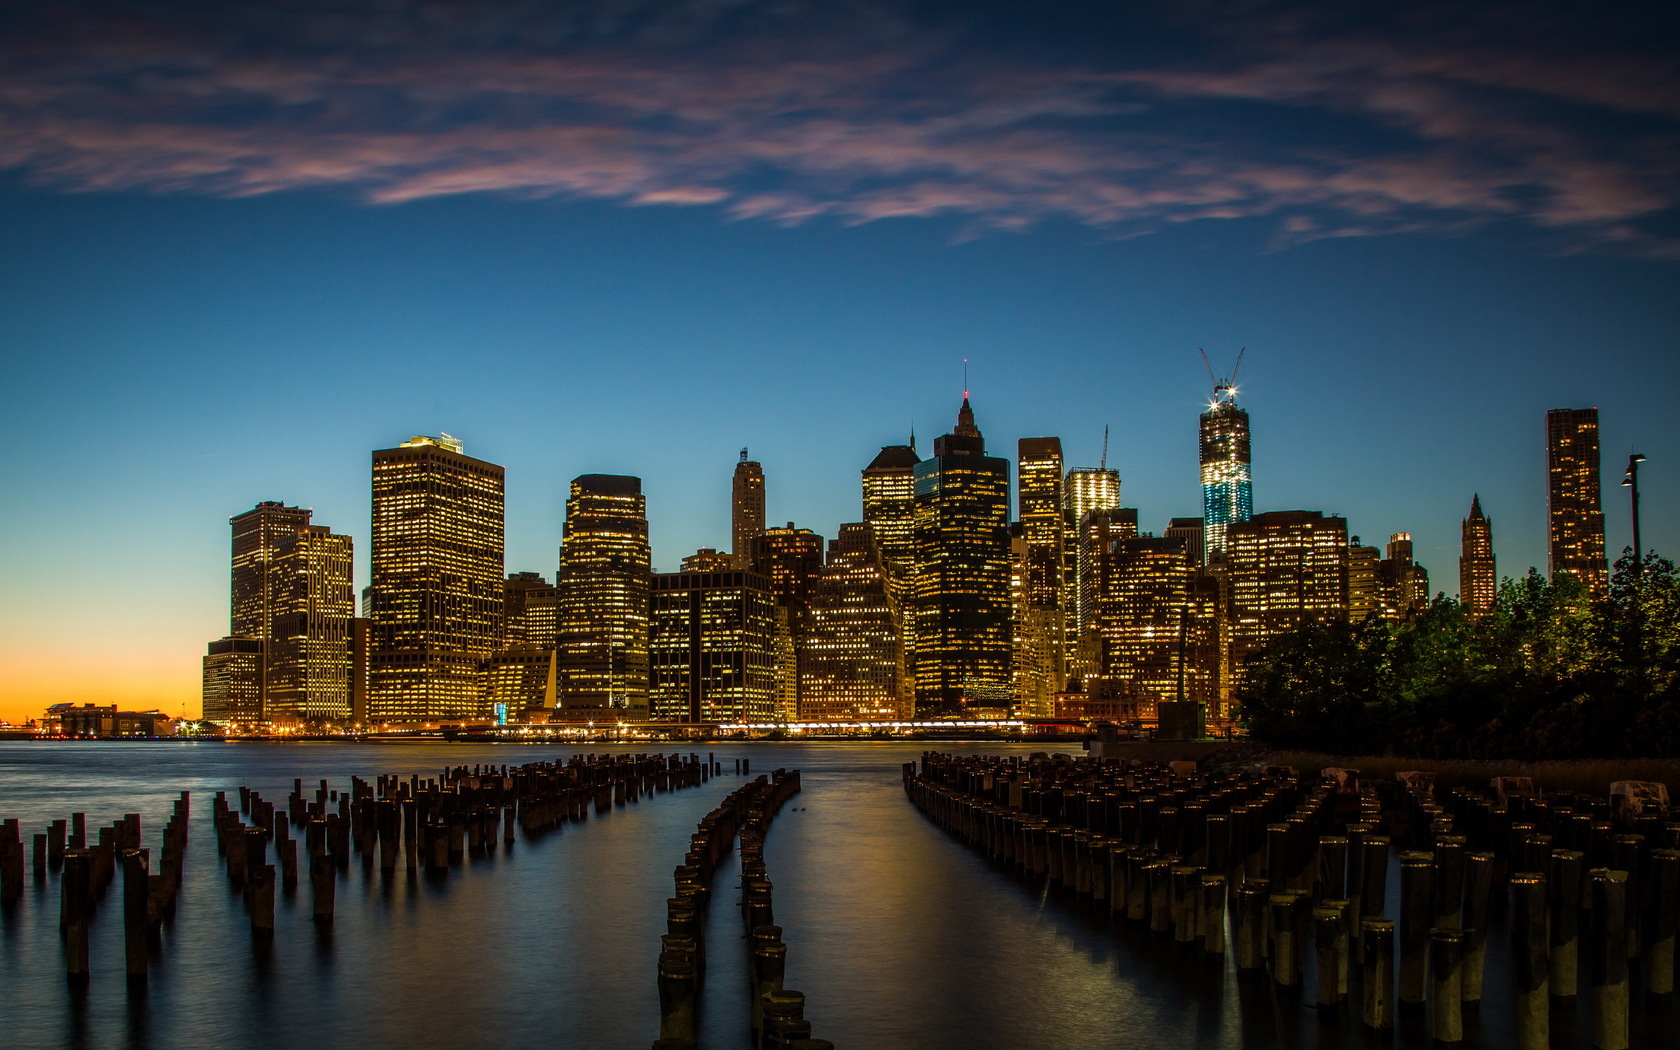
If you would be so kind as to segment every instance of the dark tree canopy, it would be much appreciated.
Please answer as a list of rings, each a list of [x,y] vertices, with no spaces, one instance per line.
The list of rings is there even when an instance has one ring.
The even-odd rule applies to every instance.
[[[1617,561],[1608,595],[1595,601],[1573,577],[1549,581],[1535,571],[1503,582],[1493,611],[1478,620],[1459,602],[1441,596],[1411,622],[1320,622],[1278,639],[1250,660],[1237,698],[1252,735],[1278,746],[1342,753],[1389,753],[1422,757],[1551,759],[1673,756],[1680,753],[1680,577],[1673,563],[1653,555],[1637,561],[1630,553]]]

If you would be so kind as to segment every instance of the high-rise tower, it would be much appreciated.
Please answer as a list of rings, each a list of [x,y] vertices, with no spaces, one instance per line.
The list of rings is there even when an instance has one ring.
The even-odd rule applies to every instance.
[[[1577,577],[1595,597],[1604,594],[1609,587],[1599,473],[1598,409],[1553,409],[1547,412],[1548,505],[1549,534],[1549,573],[1554,577],[1565,574]]]
[[[759,462],[748,459],[748,449],[743,448],[733,476],[732,493],[732,553],[737,569],[750,570],[754,539],[765,529],[765,479]]]
[[[503,610],[505,481],[504,467],[464,455],[461,441],[446,434],[437,437],[417,436],[396,447],[373,452],[369,717],[375,721],[427,721],[476,717],[484,713],[481,663],[500,643]]]
[[[913,611],[917,715],[957,714],[967,709],[1008,707],[1012,674],[1008,460],[986,455],[984,440],[965,395],[954,431],[936,440],[933,456],[914,467],[915,489]]]
[[[913,714],[913,705],[907,701],[898,618],[887,595],[885,574],[868,525],[861,523],[841,524],[838,537],[829,543],[827,561],[811,590],[807,641],[799,656],[801,718],[810,721],[897,719]]]
[[[1483,513],[1477,493],[1473,498],[1469,515],[1462,524],[1459,595],[1460,602],[1470,609],[1472,615],[1479,617],[1492,610],[1495,602],[1498,584],[1490,521]]]
[[[1346,519],[1300,510],[1263,513],[1228,528],[1229,629],[1231,677],[1240,680],[1245,659],[1275,638],[1313,622],[1346,619],[1348,606],[1348,536]]]
[[[557,588],[560,594],[558,644],[561,706],[620,707],[632,718],[647,716],[649,668],[648,643],[651,560],[645,502],[639,477],[590,474],[573,479],[567,506]]]
[[[1203,562],[1226,549],[1225,531],[1231,523],[1248,521],[1253,513],[1249,416],[1236,403],[1235,377],[1241,362],[1241,353],[1230,378],[1214,380],[1212,401],[1201,415],[1199,448],[1204,508],[1203,523]]]
[[[915,468],[920,459],[913,444],[884,446],[862,473],[862,511],[864,523],[870,526],[876,546],[890,575],[899,571],[906,575],[913,558],[912,532],[915,508]]]
[[[1053,695],[1064,687],[1066,678],[1067,530],[1063,508],[1063,462],[1060,438],[1038,437],[1018,440],[1018,505],[1019,535],[1012,541],[1019,552],[1016,558],[1015,659],[1016,693],[1026,711],[1047,715],[1053,711]]]

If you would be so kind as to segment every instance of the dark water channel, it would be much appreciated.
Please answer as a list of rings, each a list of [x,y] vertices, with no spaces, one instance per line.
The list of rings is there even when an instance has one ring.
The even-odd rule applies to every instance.
[[[1403,1014],[1397,1031],[1370,1036],[1357,1023],[1357,1002],[1333,1019],[1220,961],[1095,915],[1081,902],[996,867],[925,820],[902,794],[899,765],[918,757],[922,744],[760,744],[711,746],[725,774],[700,788],[652,796],[437,875],[380,872],[355,860],[340,883],[331,931],[312,923],[308,882],[280,895],[272,948],[256,951],[241,900],[221,873],[210,822],[212,795],[245,784],[282,803],[295,776],[347,789],[350,775],[437,774],[445,766],[566,759],[577,747],[422,744],[0,744],[0,816],[21,818],[25,838],[79,809],[93,828],[137,811],[156,864],[159,831],[179,790],[193,791],[192,835],[183,894],[141,996],[125,987],[119,878],[101,904],[93,931],[93,979],[83,994],[67,988],[58,924],[58,881],[26,882],[24,901],[0,918],[0,1048],[423,1048],[536,1047],[644,1050],[658,1034],[655,965],[672,878],[697,820],[738,783],[732,763],[745,756],[756,774],[781,766],[801,769],[804,788],[775,821],[765,851],[778,923],[789,946],[787,985],[805,991],[814,1034],[851,1050],[1347,1047],[1429,1046],[1424,1018]],[[745,969],[731,860],[716,876],[701,1029],[705,1050],[743,1050],[747,1044]],[[1466,1017],[1466,1050],[1512,1048],[1509,980],[1502,947],[1492,952],[1483,1009]],[[1633,1046],[1680,1046],[1671,1007],[1640,1012]],[[1558,1016],[1553,1046],[1586,1046],[1585,1004]],[[1033,748],[983,745],[988,754]]]

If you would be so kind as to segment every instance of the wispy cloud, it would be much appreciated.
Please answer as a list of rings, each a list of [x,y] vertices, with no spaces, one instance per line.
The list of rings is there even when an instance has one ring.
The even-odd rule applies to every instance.
[[[1422,229],[1455,231],[1492,221],[1529,223],[1572,247],[1598,245],[1671,256],[1676,245],[1658,232],[1680,196],[1680,82],[1662,54],[1614,40],[1557,51],[1557,35],[1507,40],[1456,21],[1451,34],[1413,12],[1406,23],[1350,20],[1328,25],[1265,3],[1191,33],[1196,12],[1180,10],[1170,58],[1134,47],[1055,47],[1081,35],[1079,24],[1035,27],[1030,39],[1001,46],[979,8],[958,19],[913,21],[888,7],[743,0],[537,4],[512,0],[341,8],[298,0],[269,5],[133,4],[44,8],[0,23],[0,165],[37,184],[69,190],[245,195],[342,186],[380,204],[467,193],[609,199],[632,205],[719,206],[735,217],[797,223],[825,215],[846,223],[949,214],[1005,231],[1060,217],[1127,235],[1196,219],[1273,217],[1279,242]]]

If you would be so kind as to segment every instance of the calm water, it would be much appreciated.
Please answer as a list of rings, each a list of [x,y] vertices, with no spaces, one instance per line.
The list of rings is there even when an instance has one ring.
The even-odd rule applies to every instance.
[[[766,858],[788,954],[787,985],[805,991],[815,1034],[851,1049],[1359,1046],[1429,1045],[1420,1019],[1404,1019],[1396,1036],[1369,1039],[1346,1021],[1326,1021],[1224,965],[1096,918],[1078,902],[995,868],[922,818],[902,795],[899,766],[919,756],[921,744],[760,744],[711,747],[726,773],[700,788],[653,796],[532,842],[524,840],[440,877],[365,870],[358,858],[341,880],[331,933],[314,929],[307,881],[278,900],[274,943],[267,955],[254,950],[240,895],[229,889],[216,857],[210,817],[213,792],[245,784],[282,803],[294,776],[348,789],[350,775],[436,773],[447,765],[564,759],[577,749],[482,745],[34,744],[0,742],[0,816],[21,818],[26,838],[75,810],[87,811],[90,829],[137,811],[156,861],[159,830],[178,791],[193,791],[192,837],[183,894],[143,996],[130,996],[124,981],[119,877],[101,906],[93,929],[93,980],[84,997],[72,997],[63,976],[56,880],[26,886],[23,904],[0,920],[0,1046],[210,1048],[560,1047],[646,1049],[658,1033],[655,963],[672,876],[697,820],[735,786],[733,759],[747,757],[755,774],[780,766],[801,769],[804,789],[773,824]],[[701,1043],[710,1050],[746,1047],[744,953],[736,948],[735,867],[725,864],[715,880]],[[1468,1047],[1510,1047],[1507,980],[1499,969],[1489,975],[1486,1017],[1467,1019]],[[1566,1023],[1553,1045],[1573,1045],[1580,1028]],[[1672,1014],[1645,1035],[1672,1036]],[[1033,749],[988,744],[987,753]]]

